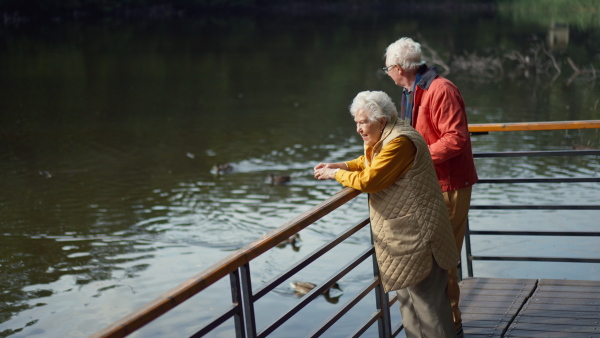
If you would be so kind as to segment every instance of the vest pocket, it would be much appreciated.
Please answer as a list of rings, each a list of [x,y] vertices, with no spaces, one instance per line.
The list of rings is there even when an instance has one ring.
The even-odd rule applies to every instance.
[[[384,220],[382,229],[386,235],[386,239],[387,249],[391,254],[400,256],[410,254],[416,252],[421,242],[419,227],[416,219],[413,214],[406,214],[408,215],[393,219]]]

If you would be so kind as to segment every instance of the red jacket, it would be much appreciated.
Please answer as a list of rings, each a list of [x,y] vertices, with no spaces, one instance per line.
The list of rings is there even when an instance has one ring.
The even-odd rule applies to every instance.
[[[424,138],[429,147],[436,172],[442,191],[450,191],[473,185],[478,179],[474,162],[464,100],[458,88],[450,81],[438,75],[437,69],[433,67],[425,72],[415,87],[412,117],[412,125]]]

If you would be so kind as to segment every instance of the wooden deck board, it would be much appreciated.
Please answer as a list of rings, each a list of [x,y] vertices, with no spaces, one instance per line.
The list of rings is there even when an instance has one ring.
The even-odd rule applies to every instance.
[[[479,335],[489,337],[501,337],[513,320],[534,290],[538,280],[474,278],[472,279],[466,279],[460,282],[461,292],[461,307],[463,323],[463,327],[466,337],[475,337]]]
[[[542,337],[546,338],[561,337],[600,337],[600,281],[534,280],[471,278],[461,282],[461,307],[465,337]]]

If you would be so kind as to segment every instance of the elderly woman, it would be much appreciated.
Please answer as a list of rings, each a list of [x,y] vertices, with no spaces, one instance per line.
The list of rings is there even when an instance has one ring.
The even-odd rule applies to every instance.
[[[408,337],[455,337],[450,301],[446,293],[448,270],[455,266],[459,259],[450,224],[449,217],[427,145],[419,133],[398,119],[396,108],[387,94],[379,91],[365,91],[357,94],[350,107],[350,112],[354,117],[358,133],[364,141],[364,155],[351,161],[335,163],[321,163],[314,167],[314,175],[318,180],[335,179],[345,186],[369,193],[370,218],[375,248],[383,286],[387,292],[397,290],[403,323]]]

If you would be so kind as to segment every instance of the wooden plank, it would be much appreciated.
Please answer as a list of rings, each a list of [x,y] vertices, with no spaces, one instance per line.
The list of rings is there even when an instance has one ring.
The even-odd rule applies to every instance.
[[[471,313],[464,313],[461,315],[463,322],[463,326],[468,326],[469,321],[480,321],[503,322],[508,322],[513,319],[507,317],[503,318],[502,316],[499,316],[495,314]]]
[[[520,322],[513,326],[506,332],[511,332],[515,326],[517,327],[522,330],[529,330],[538,331],[553,332],[576,333],[599,333],[599,326],[574,326],[567,323],[546,323],[544,324]]]
[[[572,290],[576,292],[579,290],[589,290],[590,293],[592,289],[593,290],[600,290],[600,284],[598,283],[588,283],[590,282],[583,284],[566,284],[562,285],[554,284],[549,284],[545,283],[540,285],[544,286],[544,289],[549,290],[557,289],[558,290]]]
[[[527,297],[524,295],[519,295],[515,298],[509,299],[505,296],[499,296],[475,295],[471,294],[465,295],[461,294],[460,300],[461,308],[463,304],[474,303],[479,303],[483,306],[486,306],[486,304],[490,304],[498,302],[509,302],[514,303],[520,300],[522,300]]]
[[[508,321],[508,317],[507,319],[503,319],[499,321],[497,320],[470,320],[468,321],[469,325],[469,328],[475,327],[484,328],[502,328],[506,327],[509,322]]]
[[[508,284],[515,285],[517,284],[526,285],[538,283],[536,279],[524,279],[502,278],[478,278],[470,277],[462,280],[460,284],[465,286],[469,285],[480,284]]]
[[[586,298],[572,299],[574,298],[561,298],[553,297],[551,298],[537,297],[533,296],[536,298],[531,298],[529,301],[533,303],[546,304],[576,305],[591,305],[600,306],[600,299]]]
[[[568,299],[576,300],[583,299],[600,299],[600,293],[575,292],[566,292],[562,293],[556,292],[547,292],[544,290],[540,290],[533,296],[538,298],[557,299],[555,298]]]
[[[519,330],[517,331],[508,332],[503,336],[510,338],[514,337],[523,338],[583,338],[598,337],[598,335],[591,335],[588,333],[570,333],[566,334],[563,332],[558,332],[536,331]]]
[[[550,293],[551,292],[556,292],[560,293],[564,292],[571,293],[596,293],[600,294],[600,286],[574,286],[568,285],[564,286],[550,285],[544,285],[543,291]]]
[[[460,301],[460,307],[463,312],[477,312],[478,309],[485,308],[508,308],[512,306],[519,306],[519,303],[512,301],[488,301],[490,300],[479,298],[481,299],[475,299],[471,301],[466,301],[462,299]]]
[[[600,286],[600,282],[590,281],[541,280],[535,292],[511,324],[504,337],[589,337],[600,336],[600,292],[596,292]]]
[[[478,335],[489,337],[501,337],[501,336],[503,329],[501,328],[490,328],[474,327],[468,326],[470,327],[465,327],[463,324],[464,336],[466,337],[470,337]]]
[[[482,314],[496,314],[499,316],[512,316],[516,315],[520,308],[519,306],[510,306],[512,307],[504,308],[486,307],[482,307],[474,309],[476,311],[462,311],[462,308],[461,311],[462,313],[467,314],[470,312]]]
[[[596,318],[598,321],[600,318],[600,313],[596,312],[576,312],[567,310],[565,311],[553,311],[535,310],[528,309],[520,311],[519,317],[527,316],[550,317],[564,320],[568,320],[570,318],[585,318],[592,319]]]
[[[470,289],[462,290],[461,288],[461,294],[468,295],[494,296],[501,296],[509,298],[513,298],[522,295],[529,295],[530,290],[514,289],[515,290],[487,289]]]
[[[543,279],[539,281],[540,286],[541,285],[552,285],[565,286],[569,285],[576,286],[600,286],[600,281],[575,280],[571,280],[551,279]]]
[[[487,289],[491,288],[500,289],[515,289],[528,288],[532,285],[538,284],[533,280],[524,280],[520,281],[516,280],[501,280],[500,282],[486,281],[475,281],[471,279],[467,280],[464,280],[460,282],[461,287],[468,289]]]
[[[507,335],[519,331],[532,331],[548,333],[562,333],[564,337],[570,337],[574,334],[587,334],[598,333],[598,327],[590,326],[575,326],[571,325],[551,324],[542,324],[524,323],[521,325],[513,326],[507,331]]]
[[[503,333],[511,323],[513,319],[518,313],[528,298],[533,292],[537,284],[537,280],[531,279],[525,280],[515,279],[471,278],[463,280],[459,283],[461,290],[461,307],[463,324],[463,328],[466,337],[501,337]]]
[[[546,324],[556,324],[556,317],[548,317],[526,316],[518,316],[514,321],[514,323],[519,323],[523,322],[527,323]],[[596,326],[599,324],[598,319],[578,318],[565,318],[565,322],[567,319],[572,325],[583,326]]]
[[[557,303],[546,303],[530,302],[522,309],[527,310],[535,310],[558,311],[563,311],[586,312],[594,312],[596,313],[600,312],[600,306],[594,305],[571,304]]]

